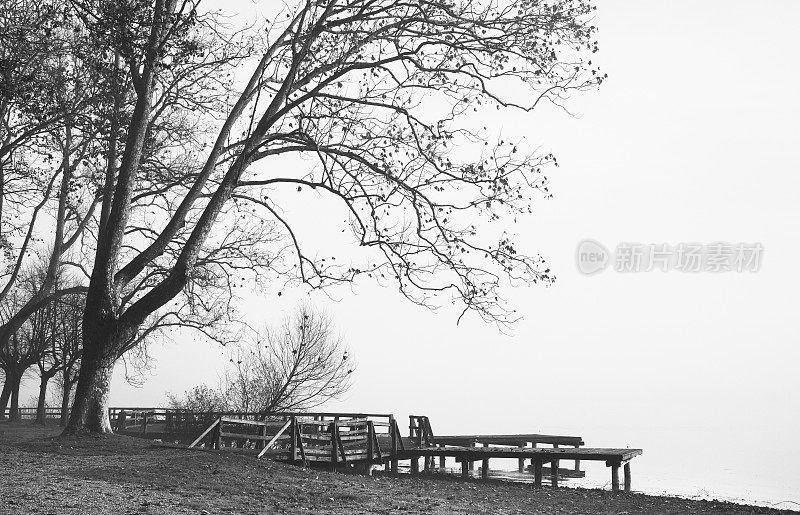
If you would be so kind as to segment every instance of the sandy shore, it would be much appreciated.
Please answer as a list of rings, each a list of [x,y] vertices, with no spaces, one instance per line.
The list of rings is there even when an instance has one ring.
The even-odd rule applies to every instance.
[[[639,494],[613,494],[609,491],[567,488],[533,490],[530,485],[495,481],[463,480],[449,476],[413,477],[409,476],[391,477],[377,473],[371,476],[330,472],[291,466],[224,451],[190,450],[139,439],[117,436],[98,438],[64,439],[56,437],[58,428],[34,428],[29,423],[11,424],[0,421],[0,514],[76,514],[93,513],[126,514],[240,514],[305,513],[323,514],[392,513],[449,514],[453,513],[544,514],[558,513],[605,514],[676,513],[754,513],[773,514],[793,512],[714,501],[699,501]]]

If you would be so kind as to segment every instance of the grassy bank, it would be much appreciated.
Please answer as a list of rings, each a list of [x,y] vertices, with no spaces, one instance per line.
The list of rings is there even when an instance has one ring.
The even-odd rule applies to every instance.
[[[530,485],[474,480],[466,481],[446,476],[423,477],[375,475],[371,477],[300,468],[223,451],[190,450],[122,436],[96,438],[64,439],[57,437],[58,428],[34,428],[28,422],[18,424],[0,423],[0,513],[75,514],[91,513],[128,514],[204,514],[233,513],[240,514],[303,513],[326,514],[385,513],[542,513],[630,514],[649,513],[793,513],[721,502],[698,501],[638,494],[615,495],[607,491],[565,488],[533,490]]]

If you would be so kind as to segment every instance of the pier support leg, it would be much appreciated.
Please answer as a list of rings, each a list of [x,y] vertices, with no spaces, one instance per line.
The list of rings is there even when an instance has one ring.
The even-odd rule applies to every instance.
[[[391,473],[395,475],[399,474],[398,473],[398,464],[399,464],[397,459],[393,459],[391,462]]]
[[[429,456],[425,456],[424,459],[424,471],[426,472],[430,472],[432,468],[433,461],[433,457]]]
[[[445,469],[446,467],[446,460],[445,456],[440,456],[439,459],[439,468],[441,469]]]
[[[488,474],[489,463],[489,459],[483,459],[482,462],[482,477],[484,478],[488,477],[484,474]],[[484,448],[489,447],[489,444],[484,443],[483,446]]]
[[[574,470],[576,471],[580,471],[580,460],[575,459]],[[575,445],[576,450],[577,449],[581,446],[578,445]]]
[[[410,468],[411,474],[418,474],[419,472],[419,458],[415,457],[410,460]]]
[[[474,463],[475,462],[471,461],[469,463],[469,470],[472,471],[474,470]],[[472,447],[476,447],[475,442],[474,442],[469,446]]]
[[[534,488],[542,488],[542,478],[543,474],[542,467],[542,462],[539,460],[533,460],[532,458],[533,463],[534,473]]]
[[[558,460],[554,460],[556,461],[551,462],[551,484],[553,488],[557,488],[558,486]]]
[[[520,473],[524,472],[525,464],[525,459],[523,458],[519,458],[518,461],[518,472]],[[525,444],[523,442],[523,444],[518,447],[522,448],[525,448]]]
[[[629,462],[624,464],[624,492],[630,492],[631,488],[631,466]]]
[[[470,465],[472,465],[472,462],[470,462],[465,459],[465,460],[461,462],[461,475],[463,479],[465,479],[469,478],[469,475]]]
[[[619,464],[614,464],[611,466],[612,472],[612,492],[619,492]]]

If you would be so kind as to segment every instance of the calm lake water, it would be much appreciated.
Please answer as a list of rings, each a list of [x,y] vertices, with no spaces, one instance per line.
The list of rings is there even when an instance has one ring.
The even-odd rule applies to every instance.
[[[800,511],[800,496],[796,490],[790,491],[793,487],[787,482],[776,485],[774,490],[775,498],[767,499],[757,496],[763,491],[745,487],[736,487],[735,474],[723,475],[714,489],[692,487],[683,481],[670,481],[663,478],[645,478],[637,475],[637,460],[641,460],[641,456],[632,461],[633,491],[656,495],[676,496],[698,500],[721,500],[744,504],[756,505],[782,509]],[[559,487],[576,488],[593,488],[610,489],[610,470],[600,462],[584,462],[580,465],[587,475],[583,478],[559,478]],[[533,483],[533,474],[529,472],[518,473],[517,461],[512,459],[491,459],[489,478],[518,482]],[[446,462],[446,474],[461,475],[461,467],[452,459],[448,458]],[[480,463],[475,463],[475,470],[470,473],[475,478],[480,477]],[[562,468],[572,468],[574,462],[566,461],[561,464]],[[401,473],[410,473],[409,467],[401,465],[399,469]],[[549,475],[544,478],[544,485],[549,486]]]

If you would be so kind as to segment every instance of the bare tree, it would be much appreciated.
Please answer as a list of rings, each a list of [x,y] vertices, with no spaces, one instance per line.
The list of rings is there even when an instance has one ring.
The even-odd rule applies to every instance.
[[[58,308],[56,312],[56,320],[58,337],[56,341],[56,355],[61,364],[60,373],[57,378],[60,389],[60,425],[65,427],[68,419],[71,394],[77,381],[77,373],[79,368],[82,349],[82,331],[81,320],[85,303],[84,296],[79,294],[62,297],[58,302]]]
[[[2,84],[0,99],[0,241],[4,250],[0,279],[0,300],[5,302],[7,308],[0,329],[0,347],[4,346],[35,312],[51,303],[56,297],[86,289],[79,285],[59,290],[56,286],[59,272],[66,256],[82,243],[98,200],[91,187],[92,169],[98,159],[98,142],[97,109],[103,109],[101,73],[83,34],[63,2],[58,0],[16,0],[0,15],[0,68]],[[18,288],[18,282],[32,261],[42,261],[45,272],[36,289]],[[7,301],[13,291],[16,297],[13,303]],[[47,257],[38,245],[48,248]]]
[[[49,381],[59,373],[63,367],[58,350],[57,342],[59,338],[57,331],[56,303],[52,302],[29,317],[26,324],[30,329],[25,335],[25,326],[18,332],[23,332],[24,337],[37,341],[37,345],[40,350],[40,354],[36,362],[39,378],[39,393],[37,398],[35,423],[43,425],[46,423],[46,406],[47,392]]]
[[[170,57],[182,49],[175,34],[188,33],[195,24],[197,1],[154,0],[152,4],[136,3],[133,16],[115,17],[116,7],[85,6],[100,23],[115,28],[109,42],[122,58],[135,90],[135,108],[125,127],[126,136],[121,160],[102,195],[103,210],[84,318],[84,351],[74,405],[67,431],[110,432],[106,407],[112,370],[122,348],[145,320],[185,290],[234,217],[259,217],[278,230],[290,261],[266,260],[266,268],[315,288],[351,281],[360,274],[396,282],[402,295],[425,306],[446,295],[488,320],[502,323],[515,317],[502,303],[499,288],[504,281],[549,282],[553,278],[540,258],[523,255],[505,230],[485,229],[493,222],[528,213],[532,199],[549,195],[543,169],[555,158],[521,151],[519,142],[491,141],[468,122],[472,112],[492,107],[531,110],[544,100],[560,106],[570,92],[597,86],[604,78],[589,59],[596,48],[590,18],[593,7],[584,0],[485,2],[478,0],[397,2],[393,0],[306,0],[272,25],[250,79],[226,113],[204,155],[203,165],[171,203],[170,215],[147,227],[153,236],[145,246],[128,240],[131,204],[140,181],[150,123],[160,115],[154,107]],[[306,251],[310,244],[296,223],[282,215],[287,191],[306,188],[339,201],[357,243],[365,252],[366,264],[332,259],[331,253]],[[169,256],[165,274],[152,277],[136,297],[123,302],[125,292],[147,275],[150,265]],[[280,165],[291,155],[308,156],[317,161],[301,170]],[[181,60],[198,59],[194,53],[182,52]]]
[[[263,334],[230,354],[230,366],[226,373],[224,383],[224,396],[231,410],[265,413],[313,408],[342,395],[349,389],[351,376],[355,365],[340,339],[335,336],[329,317],[303,305],[276,330],[266,329]]]
[[[14,421],[19,420],[19,395],[22,378],[30,367],[36,364],[46,352],[48,340],[47,326],[44,316],[30,317],[23,325],[0,349],[0,369],[4,370],[5,378],[3,389],[0,395],[0,418],[5,418],[5,410],[10,400],[9,420]],[[0,321],[6,320],[14,311],[17,294],[13,293],[7,298],[7,302],[0,305]]]

